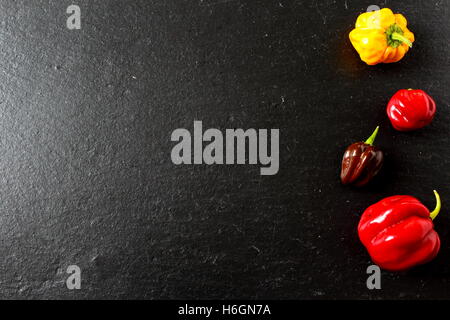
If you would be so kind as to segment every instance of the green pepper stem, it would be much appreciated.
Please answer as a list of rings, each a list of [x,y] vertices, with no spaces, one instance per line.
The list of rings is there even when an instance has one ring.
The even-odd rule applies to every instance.
[[[372,146],[377,135],[379,130],[379,126],[378,125],[372,134],[365,142],[365,144],[371,145]]]
[[[441,207],[441,202],[440,197],[436,190],[433,190],[434,193],[436,198],[436,206],[434,210],[430,213],[430,217],[433,221],[434,220],[440,211]]]
[[[401,34],[397,32],[393,32],[395,33],[392,33],[391,38],[394,40],[401,41],[402,43],[406,43],[411,49],[412,47],[412,42],[404,36]]]

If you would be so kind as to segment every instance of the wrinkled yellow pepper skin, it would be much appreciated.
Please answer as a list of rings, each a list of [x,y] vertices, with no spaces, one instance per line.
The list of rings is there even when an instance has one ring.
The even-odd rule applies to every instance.
[[[350,32],[349,37],[352,44],[359,54],[361,59],[369,65],[375,65],[381,63],[392,63],[397,62],[403,58],[408,51],[415,39],[413,34],[407,27],[407,19],[401,14],[395,14],[387,7],[377,11],[362,13],[357,19],[354,29]]]

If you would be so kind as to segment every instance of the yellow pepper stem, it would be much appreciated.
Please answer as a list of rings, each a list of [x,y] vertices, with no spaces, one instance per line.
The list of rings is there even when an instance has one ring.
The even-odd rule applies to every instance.
[[[391,38],[394,40],[401,41],[402,43],[406,43],[411,49],[412,47],[412,42],[400,33],[395,32],[391,34]]]
[[[433,221],[434,220],[440,211],[441,207],[441,202],[440,197],[436,190],[433,190],[434,193],[436,198],[436,206],[434,210],[430,213],[430,217]]]

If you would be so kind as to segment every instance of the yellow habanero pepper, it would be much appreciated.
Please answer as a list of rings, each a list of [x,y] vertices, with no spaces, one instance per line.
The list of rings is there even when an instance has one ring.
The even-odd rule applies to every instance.
[[[401,14],[395,14],[387,7],[377,11],[363,13],[358,17],[355,25],[355,29],[350,32],[349,37],[354,47],[359,54],[361,59],[369,65],[375,65],[379,63],[392,63],[401,60],[408,51],[414,41],[414,34],[408,30],[406,18]]]

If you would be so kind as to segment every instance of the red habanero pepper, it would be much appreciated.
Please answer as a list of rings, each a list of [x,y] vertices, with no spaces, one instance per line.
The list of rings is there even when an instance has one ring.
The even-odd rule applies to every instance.
[[[435,258],[440,248],[440,240],[438,234],[433,228],[433,220],[439,212],[441,207],[441,202],[438,193],[434,191],[437,203],[436,208],[430,213],[428,209],[418,200],[412,196],[398,195],[386,198],[372,205],[366,209],[361,218],[358,227],[358,231],[359,237],[362,243],[366,248],[372,259],[380,268],[391,271],[400,271],[408,269],[414,266],[426,263]]]
[[[387,106],[387,114],[394,128],[399,131],[410,131],[422,128],[431,123],[434,117],[436,110],[436,105],[434,101],[427,93],[422,90],[403,89],[400,90],[392,97]]]

